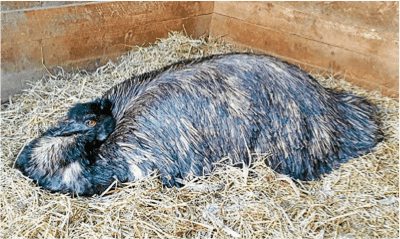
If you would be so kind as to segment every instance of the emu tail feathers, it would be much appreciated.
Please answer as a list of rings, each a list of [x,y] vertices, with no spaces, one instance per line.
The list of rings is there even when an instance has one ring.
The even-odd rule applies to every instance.
[[[300,137],[307,143],[300,151],[292,151],[288,158],[278,154],[273,162],[265,162],[270,166],[280,173],[286,174],[296,179],[305,180],[311,180],[318,179],[323,175],[329,173],[333,170],[338,168],[341,164],[367,153],[379,142],[383,140],[383,135],[380,129],[378,118],[377,107],[369,102],[364,98],[344,92],[328,92],[330,96],[325,102],[319,102],[313,114],[304,114],[304,127]]]
[[[340,162],[346,162],[352,157],[357,157],[367,153],[379,142],[383,140],[383,134],[380,128],[380,123],[378,120],[378,111],[377,107],[366,100],[365,98],[341,92],[337,92],[340,96],[341,104],[338,104],[339,113],[344,120],[343,124],[338,124],[338,131],[342,134],[337,138],[339,139],[340,149],[341,153],[348,156],[345,158],[339,157]]]

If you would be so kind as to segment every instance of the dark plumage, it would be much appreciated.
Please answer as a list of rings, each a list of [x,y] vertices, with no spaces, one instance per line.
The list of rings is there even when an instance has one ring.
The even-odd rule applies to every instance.
[[[210,173],[214,163],[223,157],[229,157],[234,164],[249,163],[249,157],[268,155],[265,160],[266,164],[276,171],[301,180],[317,179],[354,157],[367,153],[382,138],[377,122],[376,107],[363,98],[344,92],[336,92],[322,87],[308,74],[297,67],[269,56],[242,53],[214,56],[191,62],[181,62],[160,70],[133,77],[114,87],[104,94],[102,99],[85,104],[79,104],[69,111],[68,118],[75,120],[74,129],[62,134],[63,125],[49,130],[25,148],[16,163],[24,174],[36,180],[44,187],[56,191],[72,191],[82,195],[100,193],[116,179],[123,182],[136,180],[158,169],[161,180],[168,186],[180,186],[176,179],[185,178],[188,174],[202,175]],[[93,114],[101,119],[98,130],[90,130],[82,123],[99,105],[104,110]],[[54,152],[46,150],[51,146]],[[46,140],[54,137],[58,140]]]

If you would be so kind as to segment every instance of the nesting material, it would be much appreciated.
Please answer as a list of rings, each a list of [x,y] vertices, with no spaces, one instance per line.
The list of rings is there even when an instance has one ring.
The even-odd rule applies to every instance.
[[[60,68],[57,74],[47,75],[40,80],[31,84],[31,88],[13,98],[9,104],[2,105],[1,118],[1,222],[0,237],[5,238],[21,237],[26,238],[149,238],[153,237],[172,238],[180,237],[203,238],[300,238],[399,238],[399,167],[399,139],[398,135],[399,117],[399,103],[376,92],[367,92],[333,76],[326,78],[314,75],[324,87],[347,90],[366,97],[372,102],[378,105],[385,139],[375,147],[372,153],[352,160],[319,181],[305,183],[295,182],[287,176],[277,174],[265,165],[262,160],[258,160],[249,168],[240,169],[221,163],[210,176],[196,178],[180,189],[163,187],[155,173],[135,183],[127,183],[122,187],[111,186],[103,196],[72,198],[65,194],[51,193],[37,186],[12,166],[24,146],[62,118],[70,107],[76,103],[89,101],[97,97],[114,85],[134,75],[160,68],[180,60],[235,51],[233,46],[225,44],[220,40],[208,38],[193,39],[180,33],[171,33],[167,39],[161,39],[150,47],[138,47],[115,62],[110,62],[91,73],[77,69],[73,72],[65,72]]]

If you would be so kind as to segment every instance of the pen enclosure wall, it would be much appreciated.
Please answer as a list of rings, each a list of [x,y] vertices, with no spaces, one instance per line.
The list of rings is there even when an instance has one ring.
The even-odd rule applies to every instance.
[[[388,96],[397,98],[399,89],[398,80],[399,76],[398,63],[399,56],[398,37],[398,2],[224,2],[214,1],[202,2],[87,2],[73,1],[51,2],[31,1],[33,2],[2,2],[2,66],[2,102],[8,101],[9,97],[26,87],[25,81],[38,79],[47,71],[59,66],[69,69],[73,67],[94,69],[109,59],[113,59],[138,45],[154,43],[155,39],[166,37],[170,31],[185,31],[194,37],[205,35],[220,37],[226,41],[248,49],[273,55],[307,69],[338,74],[357,85],[369,90],[377,90]]]

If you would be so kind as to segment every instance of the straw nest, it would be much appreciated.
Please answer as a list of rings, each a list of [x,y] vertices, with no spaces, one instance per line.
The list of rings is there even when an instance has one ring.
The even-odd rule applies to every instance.
[[[290,178],[275,173],[260,160],[247,170],[226,166],[219,167],[210,176],[197,178],[182,189],[163,187],[154,174],[138,182],[125,184],[122,188],[111,188],[106,195],[89,198],[72,198],[67,195],[49,192],[38,187],[12,167],[23,146],[61,118],[74,103],[88,101],[99,96],[109,88],[131,76],[162,67],[178,60],[234,51],[233,46],[225,44],[220,40],[207,38],[193,39],[180,33],[171,33],[167,39],[161,39],[149,47],[138,47],[116,62],[110,62],[91,73],[78,69],[68,73],[59,68],[58,72],[46,75],[40,80],[31,84],[31,88],[18,95],[8,104],[2,106],[1,117],[1,238],[21,237],[26,238],[173,238],[179,237],[206,238],[238,237],[254,238],[399,238],[399,232],[399,177],[398,102],[374,92],[367,92],[333,76],[323,78],[316,75],[320,83],[327,87],[347,90],[366,97],[379,106],[383,128],[386,135],[385,141],[379,144],[372,153],[350,161],[319,181],[304,183],[295,183]]]

